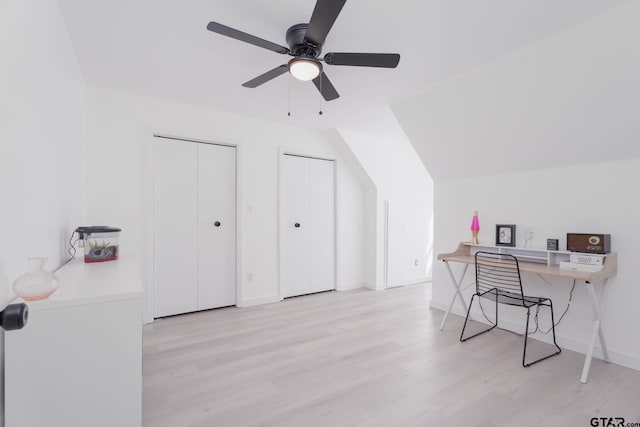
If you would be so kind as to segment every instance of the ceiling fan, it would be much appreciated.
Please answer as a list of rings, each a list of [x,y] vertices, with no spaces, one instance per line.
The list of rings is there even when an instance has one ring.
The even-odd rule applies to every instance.
[[[313,13],[308,24],[304,23],[294,25],[286,31],[286,40],[289,47],[285,47],[216,22],[210,22],[207,26],[207,30],[282,54],[294,56],[289,62],[266,72],[251,80],[244,83],[242,87],[255,88],[289,71],[294,78],[306,81],[312,80],[326,101],[334,100],[340,96],[324,72],[321,61],[331,65],[339,65],[390,68],[394,68],[399,64],[400,54],[378,53],[340,53],[332,52],[325,54],[323,58],[319,57],[324,41],[347,0],[317,0]]]

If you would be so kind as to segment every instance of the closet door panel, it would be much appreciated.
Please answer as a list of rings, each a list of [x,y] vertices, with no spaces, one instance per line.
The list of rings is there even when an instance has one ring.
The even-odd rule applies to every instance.
[[[196,210],[197,204],[196,145],[183,142],[157,139],[154,148],[154,281],[155,285],[154,300],[154,316],[158,317],[193,311],[197,305],[197,233]]]
[[[235,227],[236,185],[236,151],[234,147],[206,144],[197,144],[198,198],[198,310],[234,305],[236,298],[235,256],[236,250]]]
[[[310,292],[317,292],[335,289],[335,219],[334,214],[335,210],[334,203],[334,162],[320,159],[309,159],[309,189],[310,193],[309,202],[309,243],[310,251],[309,255],[310,287]]]
[[[282,288],[283,297],[287,297],[305,294],[310,292],[309,259],[309,233],[310,229],[309,218],[309,159],[295,156],[284,155],[282,159],[282,208],[281,235],[283,239],[282,262]]]

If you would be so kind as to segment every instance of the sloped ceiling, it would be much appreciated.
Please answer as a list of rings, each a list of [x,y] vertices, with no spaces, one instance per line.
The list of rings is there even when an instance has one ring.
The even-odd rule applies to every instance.
[[[629,1],[615,8],[469,71],[413,97],[394,104],[391,108],[434,180],[509,173],[519,171],[618,160],[640,156],[640,121],[637,116],[640,111],[640,58],[637,45],[640,38],[640,1]],[[598,168],[594,167],[592,176],[575,177],[580,184],[599,177]],[[557,183],[569,187],[576,183]]]
[[[322,102],[313,84],[298,82],[286,74],[256,89],[242,88],[242,83],[286,61],[287,57],[206,31],[206,23],[213,20],[280,44],[285,44],[285,32],[291,25],[308,21],[315,4],[315,0],[111,0],[58,0],[85,79],[90,84],[138,93],[184,103],[201,105],[238,114],[320,128],[347,128],[382,134],[396,121],[385,114],[389,104],[411,96],[454,76],[613,7],[623,0],[437,0],[348,0],[326,41],[323,51],[399,52],[403,57],[396,70],[330,66],[324,68],[342,97],[328,103]],[[325,112],[322,116],[317,115],[320,108]]]

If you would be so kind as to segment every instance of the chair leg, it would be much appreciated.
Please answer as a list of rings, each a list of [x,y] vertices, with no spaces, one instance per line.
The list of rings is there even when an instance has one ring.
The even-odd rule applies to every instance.
[[[557,344],[555,334],[555,325],[552,302],[549,299],[549,307],[551,311],[552,328],[553,334],[553,343],[558,350],[558,351],[538,359],[529,363],[526,362],[526,354],[528,335],[528,330],[530,315],[530,307],[527,308],[527,318],[525,336],[524,344],[523,357],[522,361],[523,367],[527,367],[561,353],[561,348]]]
[[[460,337],[460,342],[464,342],[472,338],[489,331],[496,327],[497,325],[497,300],[496,303],[496,321],[494,325],[487,329],[479,332],[475,334],[468,337],[464,338],[464,332],[466,328],[468,320],[469,320],[471,308],[475,297],[477,296],[477,294],[473,294],[470,302],[467,314]]]
[[[530,316],[530,309],[531,308],[527,307],[527,318],[525,330],[525,334],[524,345],[522,363],[523,367],[526,367],[531,366],[526,363],[526,353],[528,337],[529,324]]]
[[[556,341],[555,326],[554,314],[552,301],[550,300],[549,299],[551,313],[552,327],[553,342],[555,346],[558,350],[559,351],[553,355],[561,353],[561,349],[558,345]]]
[[[498,321],[498,306],[499,308],[498,299],[498,294],[496,291],[495,308],[495,323],[494,327],[497,327]]]
[[[461,343],[462,342],[466,341],[463,338],[464,332],[466,328],[467,323],[470,315],[470,311],[473,304],[474,299],[476,295],[477,294],[473,294],[468,308],[467,313],[461,334],[460,339]]]

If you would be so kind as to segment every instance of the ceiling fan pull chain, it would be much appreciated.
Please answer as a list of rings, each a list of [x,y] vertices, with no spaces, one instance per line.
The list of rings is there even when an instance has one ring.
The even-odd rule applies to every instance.
[[[319,100],[319,115],[321,115],[323,114],[322,107],[322,92],[323,94],[322,88],[323,76],[321,72],[320,77],[319,84],[320,88],[319,93],[320,93]]]
[[[291,107],[290,109],[291,103],[291,83],[289,79],[288,82],[288,112],[287,114],[289,118],[291,115]]]

